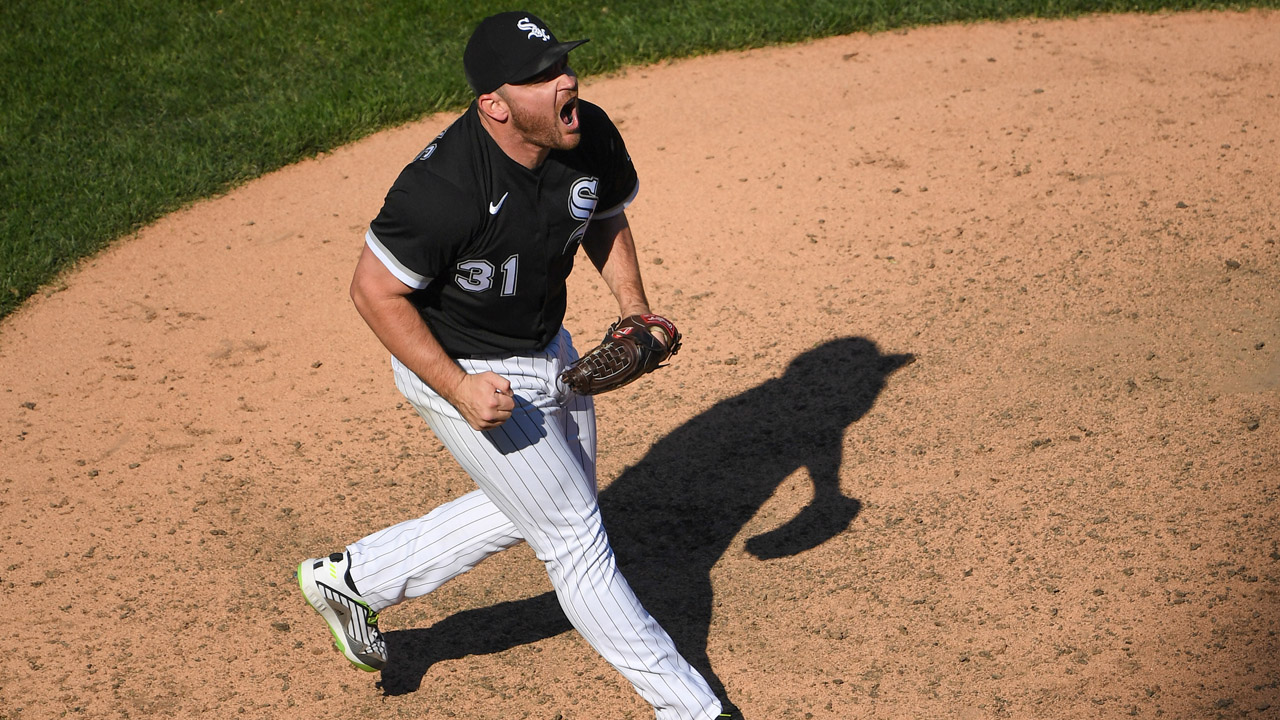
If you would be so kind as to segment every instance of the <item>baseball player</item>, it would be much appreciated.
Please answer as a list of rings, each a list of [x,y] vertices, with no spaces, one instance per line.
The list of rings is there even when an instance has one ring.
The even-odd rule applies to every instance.
[[[389,660],[376,618],[383,609],[429,592],[499,551],[526,541],[544,563],[561,606],[574,628],[653,705],[658,720],[704,720],[731,717],[701,675],[681,656],[667,632],[644,609],[617,568],[597,502],[593,398],[574,392],[558,377],[578,356],[562,323],[566,306],[566,281],[581,244],[627,317],[650,313],[625,209],[638,192],[637,177],[619,132],[601,109],[578,99],[578,80],[566,61],[569,51],[586,41],[560,43],[541,20],[528,12],[506,12],[487,18],[477,26],[464,52],[465,74],[477,97],[466,112],[403,169],[368,230],[351,286],[352,301],[389,352],[396,385],[479,487],[431,512],[357,540],[341,552],[301,562],[297,579],[307,602],[325,619],[340,651],[361,670],[380,671]]]

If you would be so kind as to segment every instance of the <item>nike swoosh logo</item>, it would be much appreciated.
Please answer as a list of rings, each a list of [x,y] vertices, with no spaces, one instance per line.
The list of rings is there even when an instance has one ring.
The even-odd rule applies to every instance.
[[[499,211],[504,203],[509,193],[504,193],[504,194],[500,200],[496,204],[491,202],[489,205],[489,213],[492,215],[496,215]]]

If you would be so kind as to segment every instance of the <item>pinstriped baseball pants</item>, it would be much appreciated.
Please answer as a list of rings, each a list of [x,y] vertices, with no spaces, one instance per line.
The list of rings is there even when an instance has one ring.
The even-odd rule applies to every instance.
[[[702,720],[720,713],[720,703],[699,673],[680,655],[669,635],[641,605],[618,568],[601,519],[596,487],[594,406],[591,398],[574,395],[557,381],[558,373],[576,357],[568,332],[563,330],[542,353],[490,359],[463,359],[458,362],[470,373],[491,370],[509,379],[517,404],[511,418],[496,430],[474,431],[457,411],[396,359],[391,359],[397,386],[480,488],[441,506],[426,515],[379,531],[349,546],[352,579],[375,611],[430,592],[498,551],[526,540],[544,564],[560,604],[574,628],[654,706],[657,720]]]

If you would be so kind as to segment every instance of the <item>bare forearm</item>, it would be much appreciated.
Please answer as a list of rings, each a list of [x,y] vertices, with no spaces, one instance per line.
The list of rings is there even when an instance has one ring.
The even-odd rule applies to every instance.
[[[353,285],[351,295],[357,310],[387,350],[433,389],[452,403],[451,395],[466,373],[446,352],[407,297],[400,295],[378,295],[358,285]]]
[[[631,231],[625,213],[613,218],[609,218],[590,228],[584,245],[590,258],[607,286],[618,301],[621,316],[625,317],[630,315],[649,312],[649,306],[640,271],[638,257]]]

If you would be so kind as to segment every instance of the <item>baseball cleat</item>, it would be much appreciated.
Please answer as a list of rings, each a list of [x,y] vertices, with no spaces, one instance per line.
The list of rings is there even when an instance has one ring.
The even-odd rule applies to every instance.
[[[345,553],[334,553],[325,558],[306,559],[299,565],[296,573],[299,586],[306,600],[324,619],[328,625],[337,647],[352,664],[365,671],[374,672],[384,669],[387,661],[386,643],[377,626],[378,614],[372,610],[364,599],[347,581],[349,559]]]

